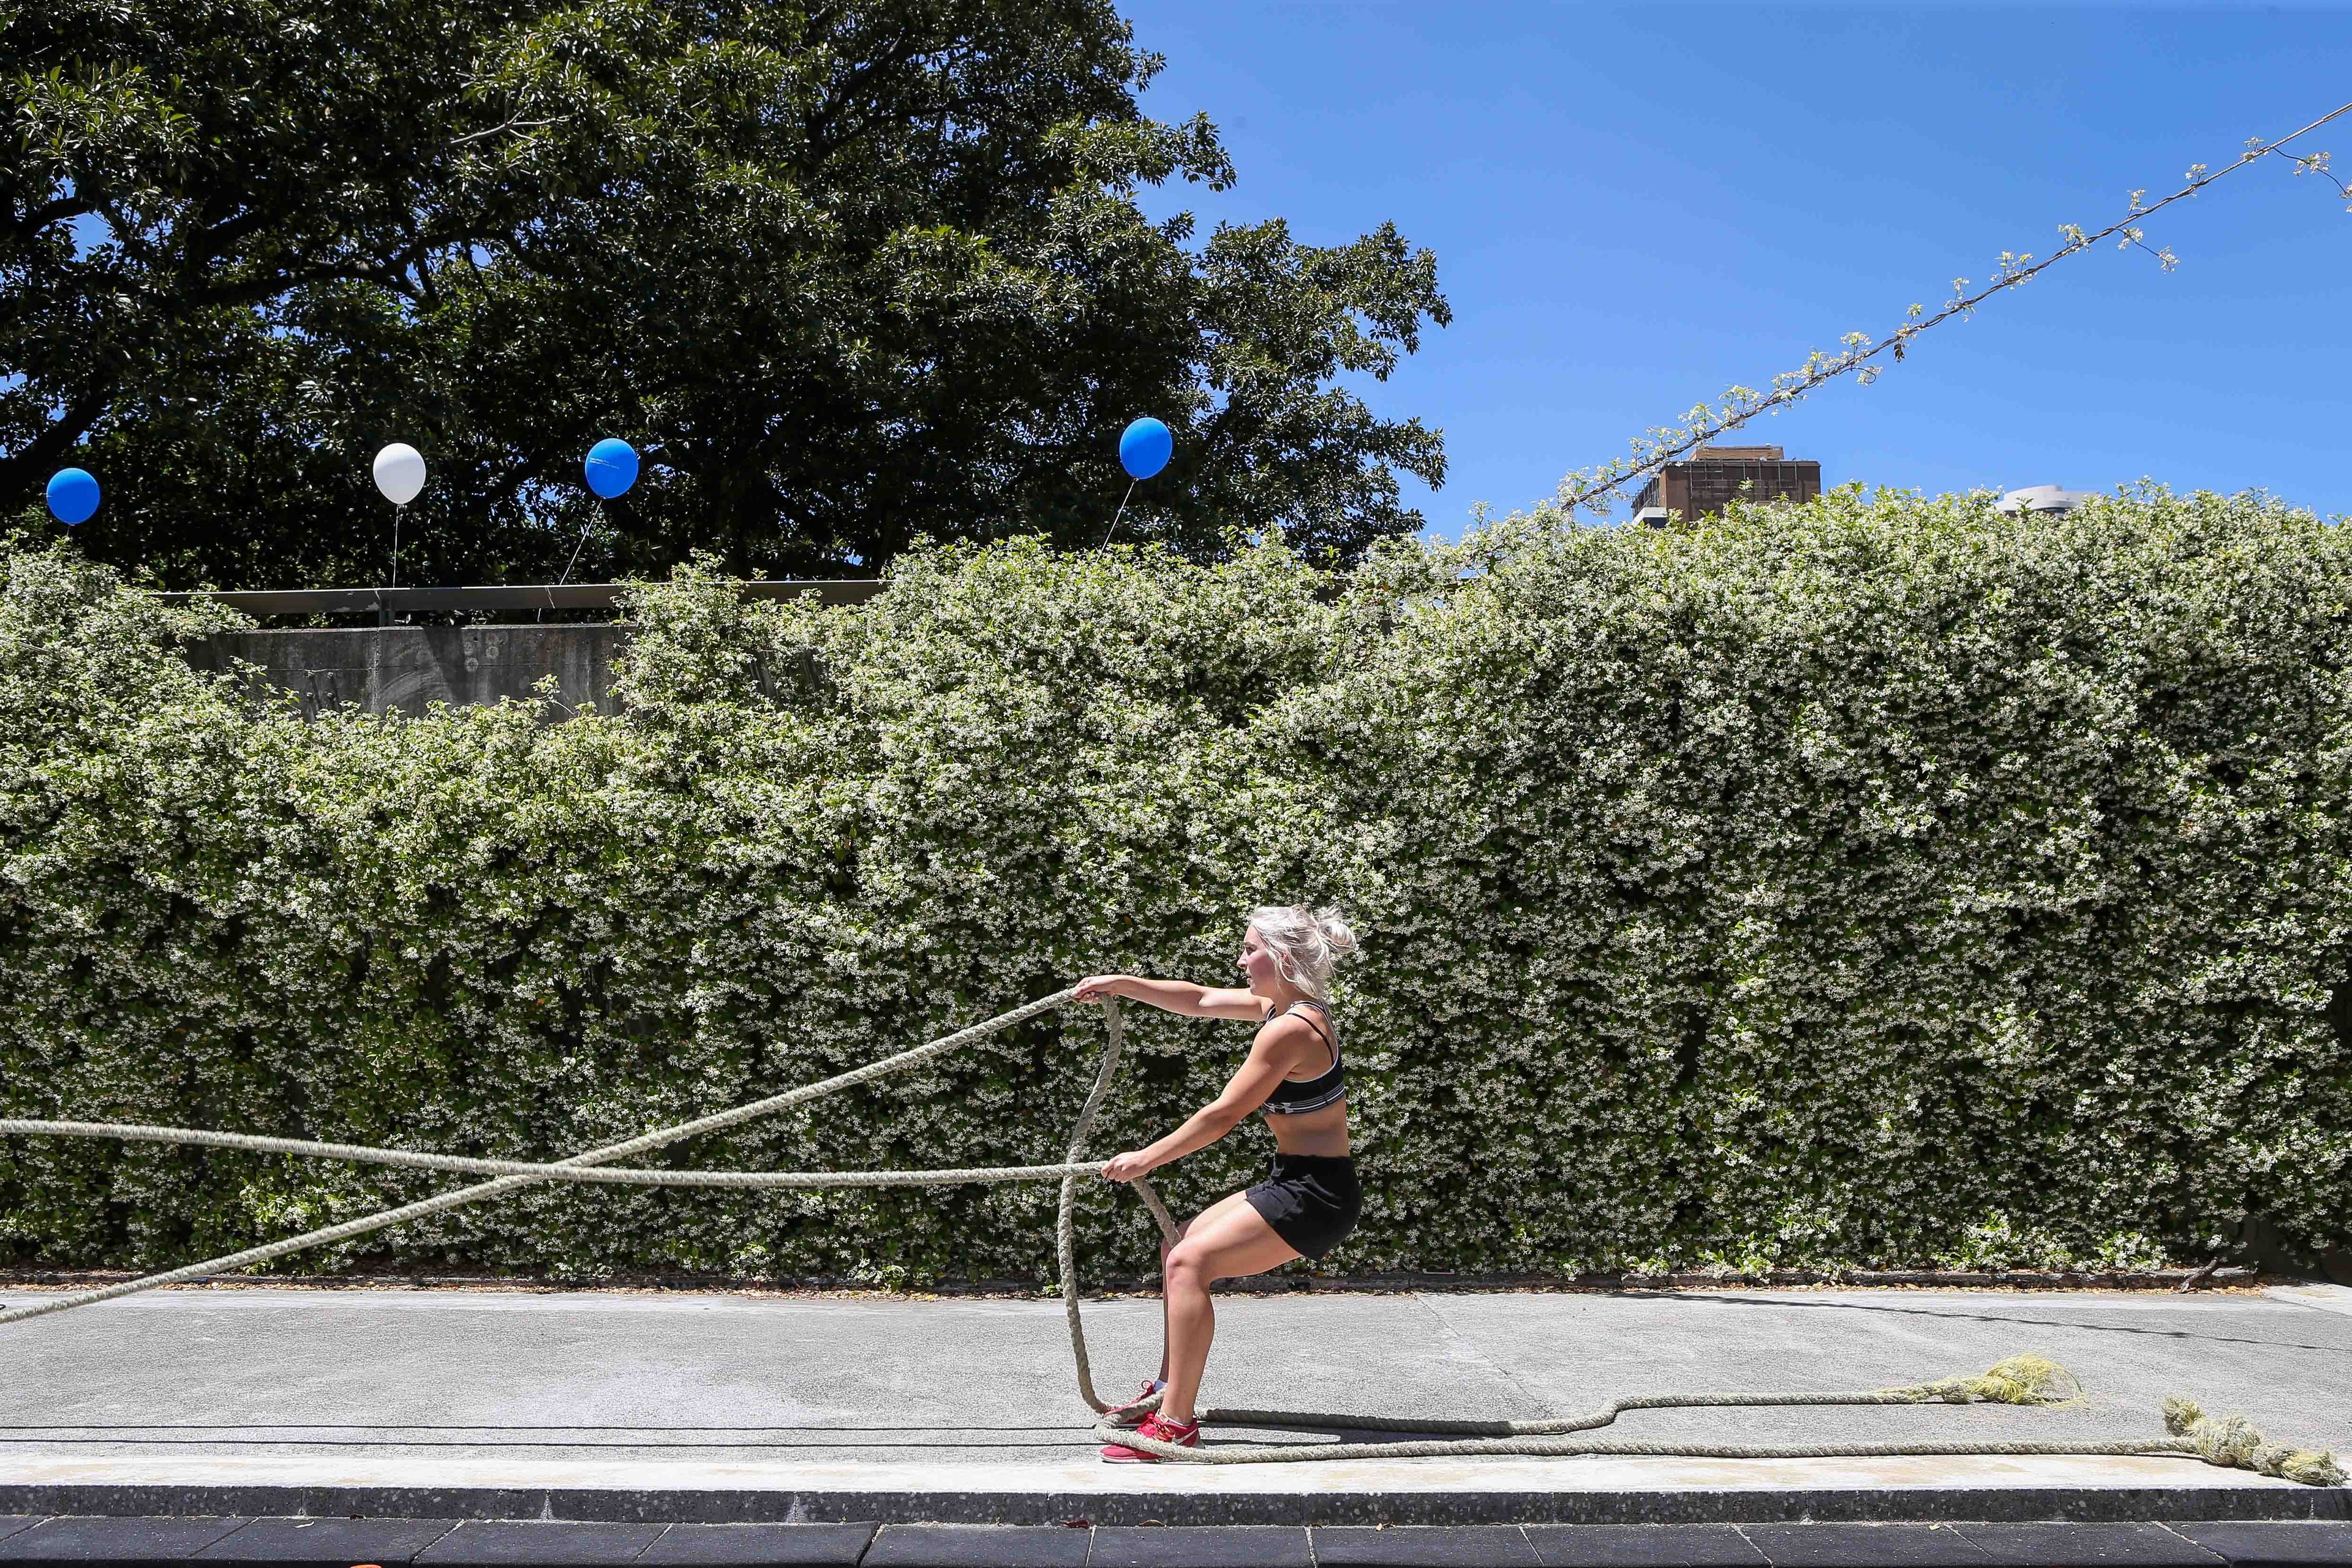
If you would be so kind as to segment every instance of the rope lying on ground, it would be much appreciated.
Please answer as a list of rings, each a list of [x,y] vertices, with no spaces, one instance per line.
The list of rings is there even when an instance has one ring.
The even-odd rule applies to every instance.
[[[1458,1434],[1445,1438],[1373,1444],[1227,1445],[1213,1449],[1184,1448],[1098,1423],[1097,1436],[1166,1458],[1209,1464],[1405,1458],[1484,1455],[1530,1457],[1633,1456],[1717,1458],[1790,1458],[1960,1456],[2179,1456],[2313,1485],[2340,1485],[2346,1477],[2330,1454],[2268,1444],[2243,1416],[2213,1422],[2190,1400],[2168,1399],[2164,1415],[2169,1436],[2141,1439],[1760,1445],[1579,1438],[1567,1435],[1607,1426],[1629,1410],[1727,1407],[1848,1406],[1987,1403],[2052,1405],[2080,1399],[2080,1385],[2065,1369],[2039,1356],[2021,1355],[1999,1363],[1981,1376],[1866,1392],[1811,1394],[1674,1394],[1622,1397],[1589,1415],[1524,1422],[1473,1422],[1219,1408],[1200,1411],[1202,1424],[1291,1430],[1378,1431]]]
[[[0,1311],[0,1326],[236,1269],[548,1182],[683,1187],[779,1188],[926,1185],[1060,1179],[1055,1238],[1061,1290],[1080,1396],[1099,1415],[1111,1408],[1095,1389],[1079,1302],[1074,1212],[1080,1180],[1101,1174],[1102,1163],[1083,1160],[1084,1147],[1114,1082],[1124,1047],[1123,1017],[1116,998],[1104,1001],[1108,1041],[1061,1164],[919,1171],[812,1173],[655,1171],[609,1167],[611,1162],[783,1110],[961,1047],[1073,1001],[1068,988],[967,1028],[814,1083],[548,1163],[470,1158],[364,1146],[148,1125],[0,1119],[0,1134],[71,1136],[241,1150],[491,1175],[496,1179],[278,1241],[128,1281]],[[1208,1449],[1175,1447],[1102,1422],[1097,1436],[1173,1462],[1223,1464],[1499,1455],[1535,1457],[1618,1455],[1732,1458],[1778,1458],[1977,1455],[2179,1456],[2315,1485],[2339,1485],[2346,1478],[2330,1455],[2270,1444],[2242,1417],[2210,1418],[2190,1400],[2171,1399],[2164,1406],[2168,1437],[2086,1441],[1750,1445],[1591,1439],[1570,1435],[1611,1425],[1626,1411],[1651,1409],[1997,1403],[2044,1405],[2080,1396],[2072,1373],[2037,1356],[2015,1356],[1979,1376],[1864,1393],[1657,1394],[1624,1397],[1590,1415],[1527,1422],[1416,1419],[1352,1414],[1203,1408],[1203,1424],[1297,1431],[1422,1433],[1418,1440],[1374,1444],[1228,1445]],[[1170,1244],[1178,1238],[1178,1226],[1147,1180],[1129,1182]]]

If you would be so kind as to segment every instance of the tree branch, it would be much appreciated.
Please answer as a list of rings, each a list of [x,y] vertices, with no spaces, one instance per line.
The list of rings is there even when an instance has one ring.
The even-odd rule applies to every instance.
[[[828,142],[827,135],[835,119],[850,106],[867,84],[887,72],[898,69],[924,50],[914,39],[902,38],[892,47],[847,75],[811,117],[804,130],[812,154],[812,170],[863,132],[853,128],[836,142]]]
[[[119,371],[110,368],[98,374],[69,399],[60,416],[17,451],[0,458],[0,509],[14,510],[26,504],[58,460],[89,429],[105,409],[119,381]]]
[[[255,304],[310,284],[341,281],[371,282],[413,300],[416,297],[406,278],[372,263],[345,263],[273,271],[267,275],[193,290],[190,297],[194,303],[205,307]]]
[[[514,131],[533,130],[557,124],[567,117],[560,115],[547,119],[533,121],[511,119],[502,124],[453,138],[446,145],[453,148],[478,140]]]
[[[29,237],[55,223],[96,213],[99,209],[93,203],[78,195],[73,197],[60,197],[30,209],[12,222],[13,228],[19,237]]]
[[[268,225],[273,216],[259,209],[249,209],[202,229],[187,250],[191,274],[205,263],[224,258],[237,242]]]

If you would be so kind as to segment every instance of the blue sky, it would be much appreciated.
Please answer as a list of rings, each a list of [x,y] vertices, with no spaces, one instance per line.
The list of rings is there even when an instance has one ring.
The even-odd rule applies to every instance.
[[[2095,229],[2125,214],[2132,189],[2168,195],[2191,163],[2227,164],[2250,136],[2276,137],[2352,99],[2352,7],[1673,7],[1122,0],[1140,42],[1169,58],[1143,105],[1161,120],[1205,110],[1219,126],[1242,177],[1230,193],[1175,185],[1149,195],[1148,208],[1235,221],[1286,216],[1302,239],[1337,243],[1390,219],[1433,252],[1455,318],[1370,398],[1383,413],[1415,414],[1445,430],[1452,471],[1441,493],[1407,482],[1436,534],[1458,535],[1474,500],[1507,511],[1549,496],[1563,472],[1618,455],[1633,437],[1738,383],[1759,386],[1850,331],[1886,331],[1915,300],[1935,309],[1957,276],[1984,281],[2001,249],[2048,254],[2063,221]],[[2352,513],[2352,217],[2331,189],[2268,158],[2150,221],[2147,238],[2181,258],[2170,274],[2143,252],[2086,252],[1927,336],[1873,387],[1842,382],[1735,437],[1822,460],[1825,479],[1940,490],[2052,483],[2093,489],[2149,477],[2179,488],[2261,489],[2326,514]],[[2331,151],[2352,181],[2352,114],[2295,145]]]

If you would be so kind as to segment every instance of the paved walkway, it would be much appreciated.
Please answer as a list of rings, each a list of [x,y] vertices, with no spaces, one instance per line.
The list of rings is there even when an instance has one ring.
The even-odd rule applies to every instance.
[[[1716,1568],[2100,1568],[2126,1564],[2185,1568],[2352,1563],[2352,1524],[2305,1521],[2042,1523],[1373,1527],[979,1527],[853,1524],[733,1525],[240,1518],[0,1520],[0,1563],[257,1565],[345,1568],[353,1562],[427,1568],[1628,1568],[1656,1563]]]
[[[1916,1459],[1764,1462],[1633,1459],[1405,1461],[1207,1468],[1100,1466],[1075,1392],[1058,1301],[385,1290],[237,1289],[166,1291],[0,1330],[0,1467],[16,1485],[562,1489],[1034,1494],[1040,1517],[1071,1494],[1489,1494],[1518,1500],[1588,1493],[1980,1487],[2306,1489],[2171,1459]],[[2246,1413],[2274,1440],[2352,1451],[2352,1289],[2315,1286],[2210,1294],[1801,1290],[1589,1294],[1307,1294],[1223,1297],[1207,1402],[1486,1417],[1569,1414],[1637,1391],[1864,1388],[1977,1370],[2020,1350],[2047,1353],[2081,1375],[2090,1397],[2075,1408],[1945,1407],[1635,1413],[1616,1434],[1777,1442],[2153,1435],[2166,1394],[2189,1393],[2214,1413]],[[1089,1305],[1088,1328],[1107,1387],[1127,1388],[1157,1354],[1158,1303],[1131,1299]]]

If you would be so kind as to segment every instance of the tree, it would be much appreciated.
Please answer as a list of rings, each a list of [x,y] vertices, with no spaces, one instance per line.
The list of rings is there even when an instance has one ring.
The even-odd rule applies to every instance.
[[[1160,68],[1105,0],[903,0],[876,5],[701,5],[604,0],[557,9],[519,0],[0,0],[0,68],[10,108],[0,178],[0,510],[22,507],[64,460],[100,472],[110,503],[82,531],[94,553],[176,582],[380,581],[391,518],[366,481],[368,455],[393,438],[424,449],[434,477],[410,523],[404,580],[544,578],[593,521],[583,571],[657,569],[700,547],[740,567],[808,574],[875,566],[919,535],[982,539],[1038,531],[1072,548],[1097,543],[1120,488],[1116,433],[1143,412],[1176,428],[1177,460],[1131,504],[1121,534],[1214,556],[1232,530],[1276,525],[1344,559],[1422,521],[1399,501],[1398,469],[1443,482],[1443,438],[1416,420],[1383,421],[1336,382],[1344,372],[1385,376],[1448,311],[1429,256],[1384,226],[1347,246],[1305,245],[1279,221],[1196,236],[1191,216],[1147,221],[1138,190],[1178,177],[1223,189],[1234,173],[1208,120],[1158,123],[1136,101]],[[638,489],[598,512],[578,485],[580,456],[603,435],[631,438],[649,462]]]

